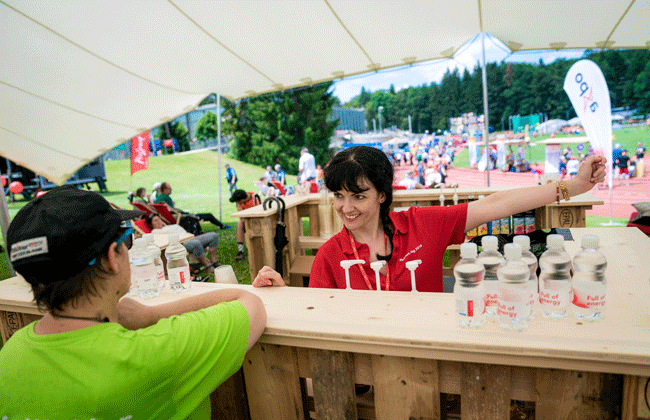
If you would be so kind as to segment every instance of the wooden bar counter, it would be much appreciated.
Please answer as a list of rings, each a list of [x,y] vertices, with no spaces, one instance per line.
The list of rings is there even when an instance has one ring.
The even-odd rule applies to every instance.
[[[453,294],[356,291],[283,287],[255,289],[247,285],[234,285],[252,291],[263,299],[268,313],[268,325],[259,343],[247,354],[243,367],[243,379],[234,376],[213,394],[213,406],[221,410],[214,418],[287,419],[326,419],[441,419],[440,393],[461,395],[461,419],[510,419],[510,400],[534,402],[536,419],[625,419],[650,418],[643,394],[650,372],[650,239],[635,228],[571,228],[574,241],[565,242],[566,251],[573,257],[578,251],[581,237],[588,233],[600,236],[601,249],[607,259],[607,306],[605,320],[595,323],[579,322],[570,314],[566,320],[553,321],[537,316],[524,332],[504,331],[491,319],[479,330],[467,330],[456,326]],[[0,315],[4,340],[25,323],[38,317],[27,284],[19,277],[0,282]],[[195,294],[231,285],[196,283],[188,293]],[[167,293],[142,303],[157,304],[188,295]],[[355,394],[355,384],[372,384],[373,391],[359,398]],[[235,379],[243,387],[236,393]]]
[[[286,204],[284,219],[288,244],[283,251],[283,278],[290,280],[291,285],[302,285],[302,276],[308,276],[314,255],[321,243],[341,229],[340,221],[331,208],[326,212],[318,208],[322,198],[320,194],[298,194],[282,197]],[[271,208],[264,210],[262,204],[231,215],[244,221],[246,231],[245,240],[248,254],[251,282],[262,267],[266,265],[275,268],[275,258],[276,252],[274,242],[277,225],[277,209],[274,203]],[[535,210],[536,229],[585,227],[585,212],[594,206],[603,204],[602,200],[590,193],[586,193],[573,197],[568,201],[562,201],[558,204],[553,203]],[[441,193],[445,205],[454,205],[454,193],[458,198],[458,202],[462,203],[477,199],[481,195],[487,196],[496,192],[517,187],[485,187],[469,189],[436,189],[402,190],[394,191],[392,208],[399,208],[415,206],[439,206]],[[330,217],[329,225],[322,220],[325,213]],[[447,275],[451,275],[450,267],[442,271]],[[307,232],[304,231],[303,219],[307,221]],[[330,230],[326,232],[328,226]]]

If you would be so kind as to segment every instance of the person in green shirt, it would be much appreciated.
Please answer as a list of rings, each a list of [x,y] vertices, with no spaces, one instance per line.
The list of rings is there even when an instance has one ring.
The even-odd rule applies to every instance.
[[[56,188],[28,203],[13,219],[7,233],[7,246],[12,264],[31,286],[36,304],[45,312],[44,316],[15,333],[0,351],[0,419],[210,419],[209,393],[240,368],[245,354],[255,343],[265,328],[267,314],[259,297],[242,289],[220,289],[159,305],[144,305],[124,295],[130,290],[131,280],[129,253],[132,229],[123,225],[123,221],[140,216],[142,212],[113,209],[107,201],[97,193],[64,186]]]

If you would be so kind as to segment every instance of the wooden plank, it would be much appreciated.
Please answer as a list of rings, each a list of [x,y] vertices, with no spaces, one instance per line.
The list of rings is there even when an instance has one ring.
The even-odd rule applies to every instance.
[[[430,419],[440,419],[440,399],[438,362],[433,360],[373,355],[371,358],[374,381],[375,403],[376,408],[375,412],[377,420],[391,420],[400,418],[419,419],[423,420]]]
[[[318,203],[315,203],[315,205],[310,206],[308,210],[309,212],[309,228],[310,236],[320,236],[320,221],[319,216],[320,218],[318,207]]]
[[[638,414],[638,418],[646,419],[650,419],[650,407],[648,404],[650,401],[650,377],[639,377],[639,386],[637,404]]]
[[[511,392],[511,368],[507,366],[470,363],[463,363],[462,367],[461,390],[461,419],[466,420],[495,420],[508,419],[510,414]]]
[[[318,419],[337,420],[357,420],[358,416],[357,411],[354,378],[354,367],[352,355],[346,352],[310,349],[309,354],[310,367],[313,379],[315,412]]]
[[[251,420],[281,419],[292,420],[304,420],[301,386],[298,374],[298,366],[295,348],[257,343],[247,354],[243,366]]]
[[[23,313],[8,311],[0,311],[0,332],[2,336],[2,340],[3,344],[17,331],[27,325],[43,317],[42,315],[38,315]]]
[[[220,385],[215,391],[210,394],[211,408],[211,419],[226,420],[250,420],[250,414],[248,410],[248,402],[244,386],[243,370],[241,369]]]
[[[639,382],[640,378],[638,376],[630,375],[623,375],[623,389],[621,413],[621,420],[638,420],[638,408]]]
[[[536,419],[563,420],[603,420],[616,418],[615,413],[620,409],[621,399],[621,375],[616,375],[553,369],[538,369],[536,373]]]

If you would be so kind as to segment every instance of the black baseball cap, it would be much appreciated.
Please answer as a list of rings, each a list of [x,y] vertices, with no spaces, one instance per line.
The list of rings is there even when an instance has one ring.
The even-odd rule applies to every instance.
[[[236,189],[233,193],[229,200],[229,201],[233,203],[246,198],[248,195],[246,191],[240,189]]]
[[[45,194],[35,198],[21,209],[12,220],[7,233],[7,246],[11,263],[17,271],[27,279],[38,278],[39,283],[46,283],[49,278],[53,281],[73,277],[87,268],[92,260],[98,257],[119,231],[123,221],[142,216],[144,211],[114,209],[107,200],[97,193],[76,188],[72,186],[55,187]]]

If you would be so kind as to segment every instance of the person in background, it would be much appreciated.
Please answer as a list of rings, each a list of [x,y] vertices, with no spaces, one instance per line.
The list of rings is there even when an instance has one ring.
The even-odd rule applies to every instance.
[[[636,158],[635,177],[643,177],[645,172],[644,163],[644,157],[646,149],[641,142],[638,142],[637,147],[635,151]]]
[[[411,274],[404,263],[414,260],[422,261],[415,274],[417,291],[442,292],[442,276],[443,256],[448,245],[463,243],[466,232],[490,221],[539,207],[586,192],[604,179],[606,158],[599,156],[590,156],[580,168],[577,176],[569,180],[555,183],[501,191],[475,201],[449,206],[412,207],[408,211],[391,212],[393,172],[392,166],[381,150],[365,146],[354,146],[336,154],[325,169],[325,185],[334,194],[333,207],[345,227],[320,247],[311,268],[309,287],[328,288],[346,288],[346,276],[339,263],[344,260],[364,260],[363,264],[358,264],[348,269],[352,289],[376,289],[375,274],[369,263],[383,259],[388,264],[380,270],[381,289],[386,290],[411,291]],[[254,286],[283,286],[284,282],[280,274],[268,267],[263,267],[252,282]]]
[[[266,165],[266,172],[264,173],[265,183],[273,185],[270,183],[276,179],[276,175],[273,169],[269,164],[267,167]]]
[[[100,194],[67,186],[56,188],[26,204],[13,219],[7,233],[7,245],[14,268],[30,284],[35,302],[44,313],[43,317],[14,333],[0,351],[0,414],[7,419],[209,419],[211,411],[209,396],[215,388],[240,368],[246,353],[258,340],[266,326],[266,313],[263,302],[255,295],[241,289],[221,289],[150,307],[124,295],[130,290],[131,278],[129,252],[133,229],[123,226],[122,222],[138,216],[143,212],[113,209]]]
[[[238,212],[255,206],[261,204],[259,199],[253,192],[249,192],[239,189],[234,192],[229,201],[236,203]],[[237,239],[238,251],[235,257],[235,261],[240,261],[245,258],[245,248],[244,244],[245,236],[245,230],[244,221],[240,218],[237,224]]]
[[[572,156],[566,164],[566,172],[567,172],[569,176],[573,177],[573,176],[577,175],[580,164],[580,161],[576,159],[577,158]]]
[[[303,148],[300,153],[301,155],[299,161],[299,182],[303,183],[314,180],[316,177],[316,168],[315,159],[313,155],[309,153],[308,148]]]
[[[207,232],[195,236],[181,243],[190,255],[191,254],[200,261],[204,269],[208,269],[208,271],[214,271],[214,268],[221,265],[217,260],[217,256],[219,237],[215,232]],[[167,225],[156,213],[151,213],[145,216],[145,220],[148,227],[152,230],[161,229]],[[187,233],[180,225],[173,225],[183,233]],[[206,247],[208,252],[209,260],[206,256]]]
[[[152,203],[156,203],[156,201],[157,195],[161,193],[161,189],[162,185],[160,182],[155,182],[157,183],[154,183],[152,188],[152,192],[149,198],[149,202]]]
[[[617,178],[622,179],[629,179],[629,171],[628,166],[630,158],[627,154],[627,150],[623,149],[616,162],[615,163],[618,169],[618,173]],[[629,186],[629,181],[628,184]]]
[[[228,184],[230,193],[232,196],[233,192],[237,189],[237,176],[235,170],[227,163],[225,164],[226,172],[226,177]]]
[[[145,205],[149,204],[148,198],[146,194],[146,188],[142,187],[140,187],[136,190],[135,194],[131,192],[129,192],[128,197],[129,202],[133,203],[133,202]]]
[[[620,143],[616,143],[613,150],[612,151],[612,163],[613,178],[617,180],[619,173],[618,169],[617,162],[622,152],[621,148]]]
[[[558,168],[560,175],[561,178],[564,178],[566,176],[567,172],[567,161],[565,157],[566,156],[560,156],[559,166]]]
[[[190,215],[189,213],[175,207],[175,203],[171,198],[172,188],[169,183],[163,182],[160,189],[161,192],[157,195],[154,203],[164,203],[172,213],[184,215]],[[210,213],[197,213],[192,215],[202,221],[207,221],[217,226],[222,230],[232,228],[232,226],[226,225],[219,221],[215,216]]]
[[[412,171],[407,171],[404,178],[397,184],[404,187],[408,190],[418,189],[422,189],[426,187],[414,179],[414,175]]]
[[[286,184],[286,174],[284,170],[282,169],[280,164],[276,164],[274,168],[275,169],[276,177],[276,181],[277,181],[283,186],[287,185]]]

